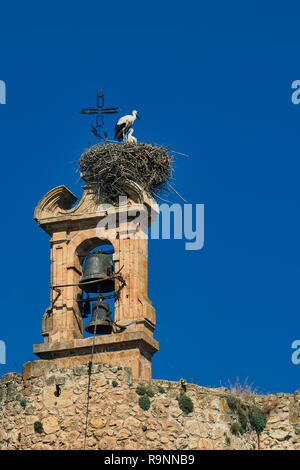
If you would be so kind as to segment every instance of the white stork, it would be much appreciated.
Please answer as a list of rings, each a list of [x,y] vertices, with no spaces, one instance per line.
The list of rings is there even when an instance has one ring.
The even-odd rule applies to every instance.
[[[119,142],[123,140],[125,137],[129,129],[133,124],[136,119],[136,118],[140,119],[136,110],[134,110],[131,115],[127,115],[120,118],[117,123],[115,127],[115,139],[119,141]]]
[[[134,131],[133,128],[130,128],[128,133],[127,142],[134,144],[138,143],[137,142],[137,138],[133,136],[132,135]]]

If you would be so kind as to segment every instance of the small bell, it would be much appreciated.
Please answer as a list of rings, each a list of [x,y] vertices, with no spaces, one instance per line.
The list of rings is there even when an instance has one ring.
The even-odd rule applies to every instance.
[[[86,325],[85,331],[91,334],[108,334],[112,333],[112,325],[111,312],[107,303],[100,300],[94,303],[92,310],[92,316],[91,320],[87,326]]]

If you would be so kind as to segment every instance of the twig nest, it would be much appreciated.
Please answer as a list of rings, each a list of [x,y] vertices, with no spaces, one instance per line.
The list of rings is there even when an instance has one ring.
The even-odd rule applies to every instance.
[[[126,185],[132,181],[136,183],[150,195],[155,198],[160,194],[167,190],[167,181],[171,177],[173,172],[172,168],[173,156],[171,150],[165,147],[141,143],[134,144],[130,143],[124,143],[116,144],[110,143],[103,145],[95,145],[83,152],[80,158],[79,164],[81,178],[86,182],[88,186],[94,188],[96,201],[98,203],[107,202],[113,204],[118,204],[120,195],[126,194]]]

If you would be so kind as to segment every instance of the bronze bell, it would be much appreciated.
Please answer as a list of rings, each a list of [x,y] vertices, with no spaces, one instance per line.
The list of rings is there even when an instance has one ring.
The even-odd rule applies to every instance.
[[[92,316],[91,320],[87,326],[86,325],[85,331],[91,334],[108,334],[112,333],[112,320],[110,316],[111,314],[108,303],[102,301],[98,301],[94,303],[92,310]]]
[[[114,291],[114,280],[112,279],[104,280],[106,281],[97,282],[97,280],[105,278],[112,275],[114,271],[112,258],[108,255],[101,252],[95,252],[88,255],[85,264],[84,269],[83,276],[79,283],[79,285],[85,292],[90,293],[105,293]],[[96,281],[88,284],[84,283],[92,281],[94,280]]]

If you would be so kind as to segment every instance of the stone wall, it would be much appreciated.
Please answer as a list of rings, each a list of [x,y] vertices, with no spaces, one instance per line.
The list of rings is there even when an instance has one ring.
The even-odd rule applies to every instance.
[[[193,402],[194,410],[186,416],[179,407],[177,398],[182,390],[181,383],[159,380],[144,381],[131,379],[131,369],[114,367],[103,364],[97,364],[92,367],[86,449],[128,449],[126,450],[145,449],[153,450],[160,449],[204,450],[215,449],[257,449],[257,434],[250,430],[241,434],[234,435],[231,430],[236,418],[228,405],[227,399],[229,394],[225,388],[211,389],[188,384],[185,393]],[[87,402],[88,366],[79,365],[69,368],[58,368],[56,361],[34,361],[24,365],[23,375],[12,373],[4,375],[0,380],[0,449],[83,449]],[[300,390],[293,395],[282,394],[255,397],[256,404],[267,412],[268,421],[260,439],[262,449],[300,449]],[[151,404],[149,411],[138,406],[140,397],[136,392],[137,385],[143,385],[155,392],[153,397],[149,397]]]

